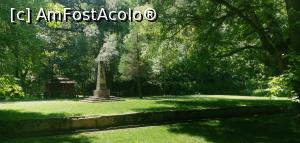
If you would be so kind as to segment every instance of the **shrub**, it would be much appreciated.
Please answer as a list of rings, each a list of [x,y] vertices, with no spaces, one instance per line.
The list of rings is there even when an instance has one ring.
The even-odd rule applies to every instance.
[[[24,97],[25,93],[23,91],[22,87],[18,84],[18,80],[15,78],[11,76],[2,76],[4,77],[0,77],[0,99],[13,98],[20,98]]]
[[[272,77],[270,79],[268,83],[268,88],[267,90],[270,97],[274,96],[281,97],[293,97],[295,93],[291,84],[292,78],[295,76],[292,74],[283,74],[283,75]]]
[[[264,89],[255,89],[257,90],[253,90],[251,95],[254,96],[264,96],[268,95],[268,90]]]

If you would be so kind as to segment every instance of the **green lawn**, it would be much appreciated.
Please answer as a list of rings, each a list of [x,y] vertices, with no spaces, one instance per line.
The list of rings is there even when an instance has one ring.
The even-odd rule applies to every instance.
[[[15,120],[24,119],[57,117],[74,116],[81,116],[104,115],[118,114],[127,113],[140,112],[155,111],[174,110],[197,109],[209,108],[228,107],[237,106],[260,105],[286,105],[291,103],[288,98],[279,98],[276,100],[271,100],[266,97],[233,96],[216,95],[212,96],[196,95],[191,96],[176,96],[154,97],[149,97],[144,99],[132,98],[128,98],[124,101],[115,102],[97,103],[88,103],[80,101],[72,100],[63,100],[41,101],[12,102],[0,102],[0,121]]]
[[[266,143],[293,143],[300,142],[300,120],[295,115],[277,115],[261,117],[224,119],[220,120],[206,120],[194,122],[169,125],[144,127],[137,128],[103,131],[77,134],[73,135],[65,135],[49,137],[18,139],[2,141],[4,143],[74,143],[251,143],[255,142]]]

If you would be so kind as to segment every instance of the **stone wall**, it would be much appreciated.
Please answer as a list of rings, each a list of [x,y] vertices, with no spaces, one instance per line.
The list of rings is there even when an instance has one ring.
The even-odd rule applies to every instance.
[[[111,128],[120,128],[128,126],[140,126],[152,124],[172,123],[203,119],[217,118],[240,117],[258,115],[266,115],[282,113],[292,112],[293,110],[287,107],[273,106],[259,106],[255,107],[243,107],[225,108],[209,109],[197,110],[175,111],[152,112],[142,113],[137,113],[117,115],[106,116],[84,117],[57,118],[44,119],[26,120],[4,122],[0,122],[0,137],[16,137],[45,135],[61,133],[92,129],[103,130]]]

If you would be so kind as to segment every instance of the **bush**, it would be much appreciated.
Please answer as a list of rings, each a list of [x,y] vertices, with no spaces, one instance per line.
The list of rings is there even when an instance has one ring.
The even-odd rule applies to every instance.
[[[9,76],[3,76],[5,77],[0,77],[0,99],[5,99],[10,98],[8,99],[15,98],[20,98],[24,97],[25,93],[23,91],[22,87],[18,84],[18,80],[16,78]]]
[[[271,77],[268,83],[268,87],[267,92],[268,90],[268,95],[272,97],[272,96],[283,97],[293,97],[295,93],[291,84],[292,78],[295,76],[292,74],[284,74],[279,76],[273,77]]]
[[[264,89],[255,89],[257,90],[253,90],[251,95],[254,96],[264,96],[268,95],[268,90]]]

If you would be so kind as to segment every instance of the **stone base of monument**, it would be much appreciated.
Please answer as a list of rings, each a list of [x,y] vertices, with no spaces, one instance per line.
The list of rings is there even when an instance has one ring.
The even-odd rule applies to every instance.
[[[121,101],[125,101],[124,99],[117,97],[113,96],[105,97],[94,96],[90,96],[90,97],[84,99],[83,101],[86,102],[93,103],[104,102],[108,102]]]
[[[109,98],[111,94],[110,95],[110,90],[104,89],[100,89],[102,90],[94,90],[93,92],[93,96],[98,97]]]
[[[112,96],[110,96],[110,90],[95,90],[94,93],[94,95],[84,99],[83,101],[86,102],[94,103],[101,102],[108,102],[119,101],[123,101],[125,100],[118,97]]]

